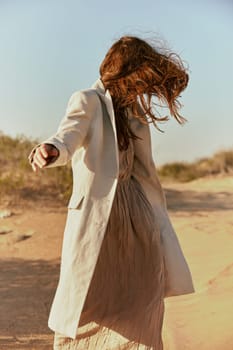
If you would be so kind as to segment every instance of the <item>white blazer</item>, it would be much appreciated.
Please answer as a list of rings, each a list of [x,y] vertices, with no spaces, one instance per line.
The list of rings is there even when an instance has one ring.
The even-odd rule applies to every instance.
[[[69,100],[66,112],[55,135],[42,142],[55,145],[60,153],[56,161],[46,167],[51,167],[64,165],[70,160],[72,161],[73,181],[73,191],[68,206],[68,214],[64,233],[61,262],[60,278],[49,316],[48,326],[53,330],[74,339],[77,335],[80,316],[97,261],[110,213],[118,180],[119,163],[117,138],[113,105],[109,91],[105,91],[102,81],[98,79],[91,89],[74,92]],[[133,117],[132,126],[133,130],[141,139],[134,140],[135,157],[133,169],[133,175],[141,184],[152,206],[160,228],[163,245],[166,271],[165,279],[166,283],[165,297],[190,293],[194,292],[192,277],[175,232],[168,217],[165,197],[158,178],[152,156],[149,126],[141,123]]]

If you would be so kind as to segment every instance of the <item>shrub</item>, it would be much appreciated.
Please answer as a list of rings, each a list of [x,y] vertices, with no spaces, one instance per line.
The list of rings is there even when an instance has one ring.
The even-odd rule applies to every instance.
[[[220,174],[233,172],[233,150],[227,150],[225,151],[220,151],[215,154],[210,158],[204,158],[200,159],[193,163],[177,162],[169,163],[164,165],[158,169],[158,172],[161,177],[165,179],[170,179],[183,182],[190,181],[204,176]]]

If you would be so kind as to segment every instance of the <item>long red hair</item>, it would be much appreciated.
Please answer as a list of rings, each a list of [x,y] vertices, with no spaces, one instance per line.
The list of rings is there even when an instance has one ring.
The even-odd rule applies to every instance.
[[[153,96],[157,97],[161,103],[169,108],[171,114],[181,125],[186,120],[178,113],[181,105],[178,99],[179,95],[186,87],[188,83],[188,75],[184,66],[178,55],[165,51],[163,53],[144,40],[133,36],[124,36],[114,43],[107,53],[100,67],[100,75],[105,88],[109,90],[112,98],[116,119],[116,126],[118,138],[119,150],[127,149],[129,142],[129,138],[138,138],[130,129],[128,117],[128,110],[131,109],[133,116],[140,119],[144,123],[153,123],[158,129],[157,122],[166,121],[168,117],[160,117],[156,115],[155,108],[155,104],[152,100]]]

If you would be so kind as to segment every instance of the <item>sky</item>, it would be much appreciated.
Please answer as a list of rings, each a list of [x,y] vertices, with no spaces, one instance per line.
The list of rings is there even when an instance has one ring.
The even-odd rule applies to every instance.
[[[174,161],[193,161],[202,157],[211,156],[214,152],[233,147],[233,26],[233,0],[147,0],[141,1],[133,0],[103,1],[85,0],[0,0],[0,131],[11,136],[24,135],[42,141],[56,132],[59,123],[64,114],[69,97],[75,91],[89,87],[99,78],[99,66],[106,52],[116,39],[125,34],[137,35],[143,38],[160,38],[169,49],[179,54],[188,66],[190,78],[189,86],[182,94],[182,113],[189,121],[182,127],[173,119],[161,126],[165,133],[161,133],[152,126],[151,130],[154,161],[159,165]]]

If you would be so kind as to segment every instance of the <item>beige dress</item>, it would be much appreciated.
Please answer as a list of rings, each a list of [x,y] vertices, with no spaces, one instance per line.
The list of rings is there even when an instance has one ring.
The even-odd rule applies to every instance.
[[[154,217],[152,209],[141,186],[131,174],[134,160],[133,142],[131,141],[128,150],[119,152],[119,163],[120,167],[118,183],[110,217],[98,260],[81,316],[76,340],[54,333],[54,349],[59,350],[137,350],[163,350],[161,335],[164,311],[164,270],[163,257],[159,230]]]

